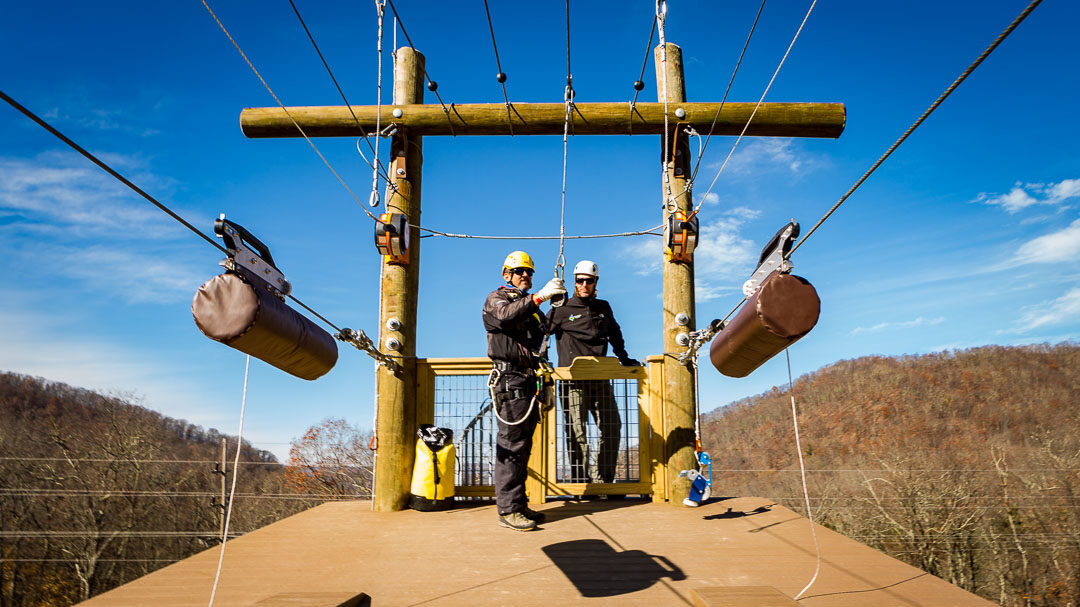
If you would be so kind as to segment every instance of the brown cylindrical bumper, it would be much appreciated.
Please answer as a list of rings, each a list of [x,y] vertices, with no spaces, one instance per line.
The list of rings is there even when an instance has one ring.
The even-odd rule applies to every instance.
[[[192,311],[195,323],[206,336],[255,357],[288,373],[306,380],[313,380],[325,374],[335,365],[338,355],[336,344],[331,335],[291,308],[265,289],[253,287],[235,274],[227,273],[215,277],[200,287],[193,300]]]
[[[774,272],[764,281],[759,289],[742,307],[731,322],[715,337],[710,347],[710,358],[713,365],[724,375],[738,378],[745,377],[772,357],[808,333],[815,326],[820,314],[820,300],[813,286],[802,277]]]

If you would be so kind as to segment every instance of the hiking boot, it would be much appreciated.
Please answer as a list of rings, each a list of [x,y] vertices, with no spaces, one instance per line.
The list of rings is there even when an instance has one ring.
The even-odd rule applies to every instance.
[[[519,531],[530,531],[535,529],[537,525],[534,521],[529,519],[522,512],[513,512],[505,515],[499,515],[499,521],[501,525]]]
[[[538,524],[546,522],[546,514],[543,512],[536,511],[529,508],[525,507],[521,512],[526,518]]]

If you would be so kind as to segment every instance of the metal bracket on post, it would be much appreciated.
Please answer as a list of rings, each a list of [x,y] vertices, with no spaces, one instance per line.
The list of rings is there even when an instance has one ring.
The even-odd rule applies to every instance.
[[[689,123],[685,122],[677,122],[673,131],[672,140],[667,149],[670,157],[662,159],[666,165],[671,165],[673,169],[673,175],[677,178],[688,178],[691,172],[689,139],[688,130],[691,128]]]
[[[763,249],[759,261],[758,267],[748,280],[743,285],[743,292],[746,297],[751,297],[757,290],[765,279],[774,271],[782,273],[789,273],[793,268],[793,264],[786,258],[790,253],[794,241],[799,235],[799,225],[793,218],[789,223],[778,231]]]

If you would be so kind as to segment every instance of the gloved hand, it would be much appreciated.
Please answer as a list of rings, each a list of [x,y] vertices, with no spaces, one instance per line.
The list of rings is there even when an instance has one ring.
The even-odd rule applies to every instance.
[[[624,366],[633,367],[638,367],[643,365],[637,360],[629,358],[620,358],[619,361],[620,365]]]
[[[556,295],[566,295],[567,292],[562,278],[556,277],[548,281],[548,283],[533,296],[534,302],[538,304],[551,298]]]

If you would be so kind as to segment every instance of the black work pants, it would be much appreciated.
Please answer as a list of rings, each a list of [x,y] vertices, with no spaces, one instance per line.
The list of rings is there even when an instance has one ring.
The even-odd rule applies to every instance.
[[[536,393],[536,378],[534,374],[511,371],[504,371],[496,387],[496,405],[499,416],[510,423],[525,420],[513,426],[498,420],[494,473],[494,481],[498,513],[502,515],[523,511],[527,505],[525,486],[528,462],[531,450],[533,434],[539,419],[540,403],[536,403],[529,412],[533,397]]]

